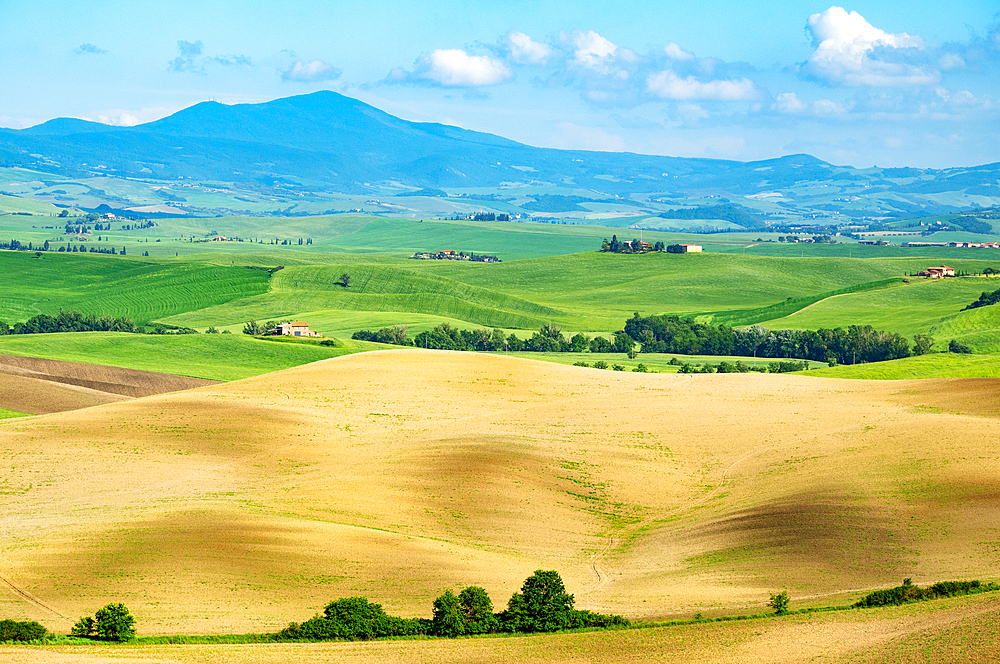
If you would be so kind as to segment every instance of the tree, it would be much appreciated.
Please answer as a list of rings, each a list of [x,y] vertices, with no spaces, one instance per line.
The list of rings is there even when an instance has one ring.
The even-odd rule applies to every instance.
[[[135,636],[135,620],[123,603],[110,603],[95,613],[95,629],[97,636],[105,640],[122,642],[127,641]]]
[[[574,597],[566,592],[560,575],[555,571],[536,570],[524,583],[520,592],[513,594],[509,602],[507,611],[503,614],[502,622],[507,631],[528,632],[556,631],[564,628],[568,625],[573,607]]]
[[[787,591],[783,591],[779,594],[771,594],[768,605],[775,610],[776,615],[784,615],[788,613],[790,599]]]
[[[920,334],[916,334],[914,337],[914,343],[912,351],[912,354],[916,356],[927,354],[930,350],[934,342],[933,338],[928,335]]]
[[[437,635],[449,637],[456,637],[465,633],[465,620],[459,608],[460,600],[451,590],[447,590],[444,594],[435,599],[433,606],[432,632]]]
[[[335,282],[345,288],[349,287],[351,279],[350,275],[347,273],[343,273],[340,277],[338,282]]]
[[[464,589],[459,596],[459,609],[465,621],[465,633],[470,634],[489,633],[497,631],[500,623],[493,613],[493,605],[485,589],[477,586],[471,586]]]
[[[86,616],[80,618],[80,620],[75,624],[71,630],[71,635],[78,637],[88,638],[94,635],[95,629],[95,622],[93,617]]]

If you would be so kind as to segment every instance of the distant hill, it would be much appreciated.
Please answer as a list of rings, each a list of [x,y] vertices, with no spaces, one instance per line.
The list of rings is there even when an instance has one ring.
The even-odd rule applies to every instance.
[[[850,207],[837,198],[814,201],[813,209],[861,215],[912,216],[956,211],[973,203],[968,196],[992,197],[983,207],[1000,202],[1000,164],[941,170],[915,169],[858,169],[836,166],[804,154],[751,162],[537,148],[492,135],[445,125],[402,120],[358,100],[328,90],[256,104],[200,103],[162,119],[133,127],[116,127],[62,117],[25,130],[0,130],[0,167],[19,167],[74,177],[94,174],[168,181],[183,179],[288,187],[302,192],[379,193],[380,184],[391,182],[415,189],[505,188],[529,183],[596,192],[592,200],[600,203],[603,195],[624,196],[641,193],[677,198],[695,198],[706,195],[771,196],[773,191],[816,183],[832,187],[822,194],[854,193]],[[801,197],[781,201],[780,206],[795,213]],[[857,194],[883,193],[877,202]]]

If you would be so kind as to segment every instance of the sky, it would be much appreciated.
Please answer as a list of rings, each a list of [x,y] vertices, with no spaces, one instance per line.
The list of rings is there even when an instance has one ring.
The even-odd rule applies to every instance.
[[[126,126],[155,120],[198,102],[255,103],[329,88],[406,119],[452,124],[538,146],[753,161],[804,152],[832,163],[855,166],[946,168],[1000,162],[1000,2],[996,0],[874,0],[842,5],[797,0],[597,1],[382,1],[296,0],[247,2],[192,0],[91,1],[0,0],[0,127],[23,128],[57,117],[73,117]]]

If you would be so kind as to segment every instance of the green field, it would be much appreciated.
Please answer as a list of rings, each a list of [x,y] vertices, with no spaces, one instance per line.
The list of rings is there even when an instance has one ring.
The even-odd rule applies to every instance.
[[[154,228],[110,234],[110,243],[133,243],[155,255],[144,258],[130,248],[127,256],[47,252],[0,252],[0,266],[19,279],[0,294],[0,319],[11,324],[39,313],[55,314],[62,308],[206,330],[211,325],[238,334],[247,320],[303,319],[324,335],[348,338],[356,330],[406,324],[412,335],[445,321],[457,328],[497,327],[526,336],[543,324],[554,323],[567,333],[608,334],[619,329],[632,314],[677,314],[713,324],[742,325],[759,322],[771,329],[813,329],[867,325],[905,335],[931,334],[940,350],[956,338],[980,353],[1000,352],[1000,316],[991,307],[964,313],[960,309],[997,284],[980,276],[930,281],[905,276],[942,262],[972,274],[1000,263],[989,259],[992,250],[924,249],[920,251],[891,247],[757,242],[754,233],[719,233],[708,236],[645,233],[644,239],[703,243],[705,253],[625,255],[594,252],[602,237],[615,233],[627,238],[637,233],[627,229],[551,224],[390,219],[358,214],[303,218],[231,217],[163,220]],[[505,261],[499,264],[410,260],[412,251],[444,248],[499,254]],[[0,221],[43,236],[59,238],[56,218],[6,215]],[[211,242],[202,240],[217,233],[245,241]],[[349,288],[336,284],[343,273],[352,275]],[[244,266],[283,268],[271,274]],[[298,245],[298,238],[311,238],[313,244]]]
[[[151,320],[267,291],[267,272],[239,267],[226,267],[186,261],[165,262],[106,255],[74,254],[43,252],[39,258],[32,252],[1,251],[0,270],[7,275],[16,275],[16,280],[10,280],[0,295],[0,320],[10,323],[24,320],[40,313],[55,315],[60,309],[77,310],[87,314],[131,317],[139,326]]]
[[[885,380],[902,380],[932,378],[983,377],[987,378],[1000,377],[1000,355],[977,355],[955,354],[945,352],[876,363],[818,369],[809,371],[808,375],[813,376],[858,379]]]
[[[46,334],[0,336],[0,354],[7,354],[97,364],[223,381],[236,380],[380,346],[361,342],[342,342],[340,347],[324,347],[312,342],[282,343],[240,335],[147,335],[109,332],[82,332]]]

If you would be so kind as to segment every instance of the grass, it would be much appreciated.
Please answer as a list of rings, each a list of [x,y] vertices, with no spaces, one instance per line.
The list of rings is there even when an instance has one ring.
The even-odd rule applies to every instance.
[[[0,408],[0,419],[6,419],[27,416],[30,414],[20,412],[18,411]]]
[[[241,379],[358,351],[372,346],[358,342],[345,342],[342,347],[326,347],[313,343],[276,343],[242,335],[146,335],[108,332],[84,332],[48,334],[0,336],[0,353],[113,366],[224,381]]]
[[[948,339],[984,330],[996,329],[995,313],[987,306],[982,313],[960,312],[962,308],[976,299],[984,289],[992,290],[997,280],[981,277],[963,277],[954,279],[934,280],[912,279],[910,283],[891,288],[852,293],[831,297],[785,317],[768,320],[763,324],[772,329],[792,328],[805,329],[844,327],[850,322],[869,324],[877,329],[897,332],[909,338],[918,333],[929,334],[939,341],[938,347],[946,347]]]
[[[1000,377],[1000,355],[972,355],[945,353],[932,353],[926,355],[876,363],[816,369],[808,373],[812,376],[875,380],[897,380],[941,378],[982,377]]]
[[[46,252],[38,259],[33,252],[0,251],[0,269],[6,275],[17,275],[16,287],[6,288],[0,298],[0,319],[10,323],[26,319],[40,313],[57,314],[60,309],[73,309],[88,314],[131,317],[139,325],[154,319],[226,302],[235,298],[262,293],[267,289],[268,273],[239,267],[222,267],[186,261],[173,262],[153,261],[106,255],[100,256]]]

